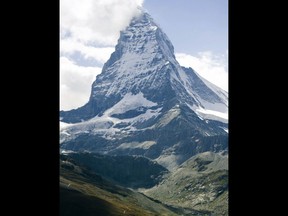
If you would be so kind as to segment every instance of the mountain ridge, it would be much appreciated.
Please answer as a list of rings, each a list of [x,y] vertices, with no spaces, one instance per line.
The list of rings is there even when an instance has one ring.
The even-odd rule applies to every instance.
[[[126,29],[122,31],[115,49],[92,85],[90,99],[83,107],[69,111],[60,111],[61,126],[60,131],[60,148],[65,150],[98,152],[102,154],[121,155],[141,155],[156,161],[167,168],[173,169],[195,154],[207,151],[217,152],[227,150],[228,146],[228,93],[199,76],[192,68],[182,67],[177,61],[174,54],[174,48],[167,36],[147,13],[143,13],[138,17],[134,18]]]
[[[177,61],[174,54],[174,48],[167,36],[157,25],[148,13],[143,13],[141,16],[132,20],[130,26],[125,30],[121,32],[120,37],[114,51],[111,55],[109,59],[104,65],[101,72],[93,83],[89,100],[83,107],[69,111],[61,111],[60,116],[62,121],[70,123],[74,123],[89,119],[99,114],[101,115],[106,109],[110,108],[122,99],[129,92],[136,95],[140,92],[144,93],[144,97],[153,102],[163,103],[166,99],[168,100],[176,96],[180,97],[182,102],[188,102],[194,111],[193,105],[205,107],[204,102],[200,99],[210,99],[210,102],[224,104],[221,111],[226,111],[224,107],[228,105],[228,96],[225,91],[219,88],[213,91],[214,85],[206,80],[200,79],[198,74],[191,68],[181,67]],[[162,94],[150,94],[156,89],[159,93],[166,91]],[[221,93],[220,97],[214,92]],[[208,84],[211,88],[206,88]],[[70,120],[66,117],[70,115]]]
[[[184,207],[199,210],[208,210],[214,213],[211,215],[228,215],[228,155],[224,152],[220,153],[204,152],[190,158],[178,167],[178,169],[171,172],[157,185],[152,188],[144,190],[144,189],[139,190],[148,196],[160,201],[163,203],[180,207]]]

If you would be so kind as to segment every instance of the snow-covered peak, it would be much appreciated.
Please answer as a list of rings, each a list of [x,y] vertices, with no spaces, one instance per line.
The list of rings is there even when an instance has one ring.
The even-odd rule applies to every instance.
[[[92,85],[90,99],[84,106],[74,110],[60,112],[60,137],[61,149],[79,151],[87,150],[105,154],[134,155],[140,155],[154,159],[168,167],[176,166],[197,153],[205,151],[213,151],[218,152],[227,149],[227,139],[228,127],[227,123],[228,113],[228,94],[199,76],[192,68],[181,67],[174,55],[174,48],[166,35],[154,21],[148,13],[142,12],[139,16],[135,17],[127,28],[120,33],[120,37],[113,53]]]
[[[168,38],[158,25],[154,21],[149,14],[143,13],[132,20],[130,25],[125,30],[121,31],[120,37],[117,45],[109,60],[105,64],[100,75],[98,75],[96,81],[93,83],[91,95],[92,100],[96,98],[100,95],[106,97],[114,96],[119,100],[124,97],[127,93],[138,94],[140,91],[147,95],[147,90],[149,89],[158,90],[164,83],[169,81],[169,71],[166,69],[170,66],[167,63],[176,61],[174,54],[174,48]]]
[[[111,66],[119,60],[123,59],[127,59],[127,54],[129,60],[137,60],[135,59],[142,60],[140,59],[146,60],[155,58],[165,58],[168,56],[174,58],[174,48],[172,44],[166,35],[161,29],[154,21],[152,17],[146,12],[142,12],[141,14],[133,18],[129,26],[125,30],[121,31],[119,40],[114,53],[112,53],[110,58],[103,68],[103,72],[105,72],[106,68]],[[139,55],[145,55],[139,58]],[[133,59],[132,56],[135,58]],[[155,55],[158,54],[158,56]]]
[[[160,107],[172,100],[176,103],[187,105],[202,118],[215,119],[222,119],[228,115],[228,95],[222,90],[200,77],[193,69],[181,67],[175,57],[173,46],[167,36],[148,13],[142,11],[139,15],[133,18],[129,26],[120,33],[120,37],[114,51],[107,62],[103,66],[101,74],[98,75],[92,86],[89,102],[84,106],[74,111],[71,115],[67,112],[61,115],[66,122],[79,122],[83,120],[88,120],[98,115],[101,115],[128,95],[141,95],[148,100],[158,104]],[[132,100],[127,106],[133,107]],[[67,121],[65,115],[72,120]],[[224,122],[227,122],[226,117]]]

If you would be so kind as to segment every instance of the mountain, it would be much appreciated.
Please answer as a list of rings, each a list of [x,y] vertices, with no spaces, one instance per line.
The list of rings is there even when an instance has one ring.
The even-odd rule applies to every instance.
[[[165,174],[169,171],[163,167],[155,162],[143,157],[139,156],[117,156],[101,155],[93,153],[70,153],[69,158],[73,159],[76,163],[80,165],[88,168],[92,171],[104,177],[110,181],[115,183],[124,187],[133,188],[150,188],[154,186],[160,182]]]
[[[135,17],[126,29],[122,31],[115,49],[92,85],[89,101],[82,107],[68,111],[60,111],[60,148],[64,150],[97,152],[101,154],[118,155],[140,155],[156,161],[171,171],[192,156],[205,151],[220,152],[228,149],[228,93],[209,82],[200,76],[191,68],[181,67],[175,58],[173,45],[165,34],[148,13],[142,12],[139,16]]]
[[[161,182],[156,186],[147,190],[142,190],[146,195],[167,204],[181,207],[210,211],[214,215],[228,215],[228,155],[210,152],[204,152],[192,157],[179,166],[177,170],[172,172]]]
[[[188,215],[208,215],[206,211],[199,211],[187,208],[180,208],[162,204],[160,201],[156,201],[138,192],[113,184],[106,179],[83,166],[80,165],[68,156],[60,155],[60,216],[74,216],[82,215],[89,216],[95,215],[116,216],[120,215],[141,216],[152,216],[161,215],[165,216]]]

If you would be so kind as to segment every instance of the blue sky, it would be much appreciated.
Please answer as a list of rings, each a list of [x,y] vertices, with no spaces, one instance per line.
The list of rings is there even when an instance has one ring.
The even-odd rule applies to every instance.
[[[95,79],[97,74],[101,73],[102,66],[109,58],[114,49],[118,39],[120,31],[128,25],[132,17],[139,13],[138,7],[143,6],[159,25],[169,38],[174,45],[176,58],[182,66],[191,67],[195,70],[203,77],[227,91],[228,91],[228,67],[227,63],[228,55],[228,41],[227,37],[228,31],[228,0],[118,0],[60,0],[60,110],[66,110],[73,109],[84,105],[89,99],[92,83]]]
[[[144,1],[144,6],[168,36],[173,44],[176,52],[182,52],[192,54],[196,54],[205,51],[211,51],[215,54],[219,55],[226,54],[228,47],[228,0],[150,0]]]

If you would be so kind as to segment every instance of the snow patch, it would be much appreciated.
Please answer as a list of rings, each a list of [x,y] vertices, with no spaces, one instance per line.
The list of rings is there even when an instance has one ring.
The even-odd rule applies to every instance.
[[[71,153],[75,153],[73,152],[75,151],[69,150],[60,149],[60,154],[67,155]]]
[[[205,109],[201,107],[195,106],[196,105],[191,106],[190,104],[186,103],[187,106],[197,114],[199,119],[204,120],[204,118],[206,123],[210,122],[208,120],[214,120],[219,121],[224,123],[228,123],[228,109],[226,109],[226,112],[222,112],[213,110]],[[223,104],[218,104],[221,108],[221,106],[226,106]],[[215,105],[215,109],[217,109],[217,104]]]
[[[128,93],[117,103],[112,107],[105,111],[102,116],[96,116],[90,120],[74,124],[61,123],[60,132],[60,143],[76,137],[80,135],[80,134],[89,133],[96,135],[97,134],[108,140],[115,140],[118,136],[122,137],[127,135],[131,132],[137,130],[136,125],[140,122],[144,122],[159,115],[162,108],[152,109],[148,109],[158,104],[148,100],[144,96],[142,92],[141,92],[136,95],[131,94],[133,93]],[[144,107],[147,108],[146,112],[132,118],[123,119],[119,119],[111,116],[114,114],[121,114],[131,110],[140,109]],[[121,123],[125,123],[126,126],[121,129],[114,126]],[[143,148],[147,148],[147,143],[141,147]]]
[[[150,30],[154,31],[157,30],[158,27],[156,26],[152,26],[151,25]]]
[[[226,132],[229,133],[229,132],[228,128],[223,127],[219,127],[222,129]]]
[[[198,108],[194,111],[196,111],[196,113],[201,115],[202,113],[202,116],[214,116],[218,117],[222,119],[228,120],[228,113],[224,113],[212,110],[209,110],[201,108]]]
[[[214,103],[208,102],[204,100],[201,98],[197,97],[197,101],[199,101],[201,105],[202,105],[204,109],[209,110],[211,110],[216,111],[222,113],[226,113],[227,115],[227,119],[228,117],[228,106],[226,104],[222,103]]]
[[[146,141],[144,142],[137,142],[125,143],[121,144],[118,148],[123,149],[133,149],[137,148],[148,149],[152,146],[156,144],[156,142],[154,141]]]
[[[151,101],[147,100],[144,96],[142,92],[137,93],[139,94],[133,95],[133,94],[129,92],[116,104],[111,108],[106,111],[105,114],[108,115],[119,114],[124,113],[130,110],[133,110],[140,107],[150,107],[155,106],[158,104]]]
[[[71,124],[63,122],[62,123],[60,120],[59,125],[60,130],[68,127],[74,124]]]
[[[203,121],[204,119],[199,115],[197,115],[199,119]]]

